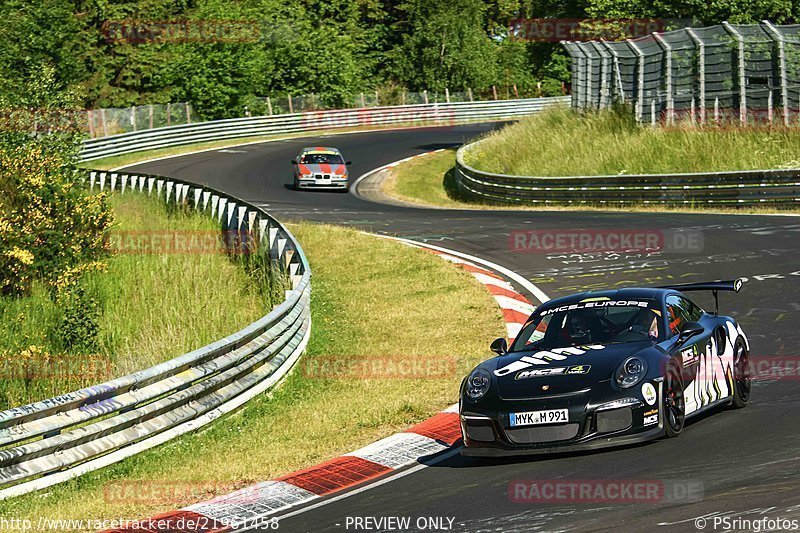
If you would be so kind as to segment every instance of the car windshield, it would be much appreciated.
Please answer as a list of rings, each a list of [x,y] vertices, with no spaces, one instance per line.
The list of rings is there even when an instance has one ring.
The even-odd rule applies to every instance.
[[[647,341],[656,342],[662,340],[664,334],[661,322],[661,312],[654,300],[626,301],[601,300],[593,302],[582,302],[545,310],[538,314],[524,326],[511,347],[511,351],[521,351],[533,349],[544,350],[590,344],[615,344]]]
[[[344,164],[342,156],[334,153],[307,153],[302,156],[300,162],[304,164]]]

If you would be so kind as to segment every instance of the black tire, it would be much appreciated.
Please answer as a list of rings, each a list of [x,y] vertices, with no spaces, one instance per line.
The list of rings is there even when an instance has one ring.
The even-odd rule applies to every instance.
[[[738,409],[747,405],[750,396],[752,379],[749,358],[749,354],[742,338],[738,338],[734,344],[733,385],[733,397],[731,405],[733,408]]]
[[[293,189],[296,190],[300,190],[300,188],[298,180],[296,178],[294,179],[293,180]]]
[[[685,406],[683,381],[681,373],[673,363],[667,365],[664,377],[663,388],[662,409],[664,417],[664,421],[665,437],[672,438],[677,436],[682,432],[685,421]]]

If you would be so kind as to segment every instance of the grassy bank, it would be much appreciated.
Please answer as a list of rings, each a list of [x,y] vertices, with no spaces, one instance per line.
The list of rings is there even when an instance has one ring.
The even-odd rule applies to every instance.
[[[5,379],[0,380],[0,409],[19,405],[90,385],[146,367],[202,346],[236,331],[266,313],[271,307],[272,295],[259,290],[255,280],[223,254],[221,248],[211,245],[196,249],[196,253],[149,253],[138,247],[139,239],[162,239],[172,232],[197,236],[218,236],[218,227],[210,218],[196,213],[177,211],[168,212],[164,203],[135,194],[113,195],[110,200],[116,219],[111,242],[120,242],[103,271],[92,271],[83,276],[78,298],[68,301],[55,301],[43,285],[36,284],[32,296],[21,298],[0,298],[0,351]],[[132,236],[134,240],[115,240],[115,236]],[[209,290],[209,280],[213,280],[213,290]]]
[[[313,271],[312,315],[313,331],[308,350],[284,384],[268,396],[256,397],[241,412],[219,421],[200,433],[184,436],[160,448],[38,494],[0,503],[0,514],[6,516],[75,518],[100,517],[142,517],[181,506],[297,469],[352,450],[422,420],[456,400],[459,382],[472,365],[488,355],[487,341],[505,334],[501,316],[489,294],[468,274],[429,253],[334,226],[301,224],[290,227],[307,252]],[[362,357],[386,363],[382,368],[409,368],[421,359],[436,362],[434,374],[405,379],[387,374],[368,380],[357,370],[334,375],[315,372],[327,361]],[[134,487],[133,496],[120,501],[112,496],[119,487]],[[175,497],[163,496],[168,488]]]
[[[467,152],[464,162],[478,169],[498,173],[541,176],[598,175],[687,172],[700,172],[800,167],[800,129],[755,127],[740,129],[735,127],[717,128],[713,127],[701,128],[687,126],[663,128],[636,125],[629,111],[578,114],[566,109],[553,109],[526,118],[492,134],[477,148]]]
[[[453,172],[455,161],[455,150],[450,149],[439,152],[430,153],[424,156],[416,157],[391,168],[387,178],[382,185],[383,190],[386,194],[405,201],[438,206],[455,208],[463,206],[466,199],[460,198],[455,188]]]
[[[735,129],[693,129],[683,128],[658,129],[637,126],[626,115],[607,112],[582,116],[565,109],[553,109],[526,118],[489,135],[478,147],[467,151],[465,160],[471,166],[491,172],[541,176],[678,172],[695,172],[744,169],[800,168],[800,129],[767,128]],[[556,206],[502,205],[466,197],[456,189],[454,178],[455,150],[448,150],[409,160],[391,168],[382,184],[383,193],[398,199],[424,205],[447,208],[506,210],[613,210],[653,212],[692,211],[729,213],[773,213],[782,211],[767,207],[725,208],[656,206],[652,205],[616,207],[606,205]]]

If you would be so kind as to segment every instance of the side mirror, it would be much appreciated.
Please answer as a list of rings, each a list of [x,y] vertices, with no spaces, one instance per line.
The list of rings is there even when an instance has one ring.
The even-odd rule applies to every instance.
[[[680,332],[678,336],[678,343],[682,344],[691,338],[703,332],[705,329],[700,323],[696,322],[686,322],[681,328]]]
[[[352,164],[352,161],[348,160],[345,163],[345,165],[349,165],[348,166]]]
[[[499,355],[503,355],[508,351],[508,347],[507,342],[505,338],[497,338],[491,343],[490,348],[491,351]]]
[[[293,159],[291,161],[292,166],[293,165],[297,165],[297,161]]]

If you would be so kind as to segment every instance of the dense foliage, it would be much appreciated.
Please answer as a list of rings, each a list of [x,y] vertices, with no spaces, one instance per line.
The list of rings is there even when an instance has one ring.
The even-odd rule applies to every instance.
[[[80,183],[83,179],[76,164],[81,131],[77,124],[63,121],[63,109],[75,106],[76,96],[58,85],[53,68],[46,66],[41,70],[33,72],[18,95],[0,95],[2,108],[17,110],[14,120],[8,121],[0,132],[0,295],[24,296],[30,293],[32,285],[37,280],[45,283],[56,297],[68,294],[83,272],[101,267],[106,251],[105,235],[114,220],[103,195],[90,195]],[[35,114],[24,112],[36,108]]]
[[[403,0],[397,3],[386,0],[124,0],[5,0],[0,7],[0,94],[19,92],[25,80],[45,62],[55,66],[57,80],[81,94],[81,108],[122,107],[138,104],[189,101],[203,118],[238,117],[255,96],[314,93],[333,105],[362,90],[399,86],[411,91],[444,89],[490,93],[493,85],[504,95],[514,86],[524,95],[560,95],[563,82],[569,82],[567,59],[556,42],[526,42],[509,38],[508,22],[521,17],[550,18],[663,18],[698,24],[714,24],[726,19],[735,22],[755,22],[767,18],[779,23],[793,20],[798,7],[789,0],[756,0],[746,3],[686,0],[675,2],[628,0],[551,1],[547,0]],[[222,38],[148,38],[147,32],[129,40],[134,22],[183,21],[239,21],[221,33]]]

